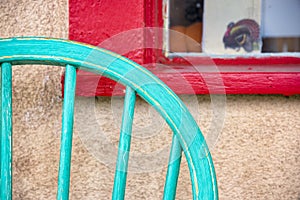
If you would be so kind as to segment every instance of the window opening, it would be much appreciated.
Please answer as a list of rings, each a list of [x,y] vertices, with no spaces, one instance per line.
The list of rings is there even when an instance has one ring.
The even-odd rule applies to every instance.
[[[277,0],[214,0],[207,1],[200,0],[164,0],[164,6],[165,10],[164,17],[165,29],[166,27],[164,45],[166,51],[166,55],[194,55],[199,56],[202,52],[214,55],[238,54],[245,55],[250,53],[255,54],[265,53],[296,52],[300,52],[300,0],[289,0],[289,2]]]

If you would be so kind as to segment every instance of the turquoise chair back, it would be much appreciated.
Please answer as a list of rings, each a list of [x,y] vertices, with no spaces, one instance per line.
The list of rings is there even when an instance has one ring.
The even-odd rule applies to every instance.
[[[124,105],[119,144],[112,199],[124,199],[128,164],[135,102],[137,94],[156,109],[159,114],[163,117],[174,132],[165,183],[163,199],[175,199],[177,183],[180,167],[182,150],[188,163],[192,187],[193,199],[206,199],[213,200],[218,199],[218,190],[215,172],[211,156],[204,138],[197,124],[186,107],[173,91],[148,70],[126,58],[101,48],[61,39],[37,38],[12,38],[0,40],[1,88],[1,155],[1,200],[12,199],[12,83],[12,65],[36,64],[61,66],[65,67],[65,78],[61,141],[57,195],[57,199],[69,199],[70,169],[72,144],[73,124],[76,77],[76,70],[79,69],[100,74],[126,86]]]

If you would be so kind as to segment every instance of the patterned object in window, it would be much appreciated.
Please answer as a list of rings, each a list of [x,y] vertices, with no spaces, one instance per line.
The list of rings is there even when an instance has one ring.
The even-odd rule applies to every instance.
[[[239,51],[241,47],[247,52],[251,52],[254,50],[259,49],[259,42],[260,28],[257,22],[251,19],[242,19],[236,23],[232,22],[228,24],[227,29],[227,30],[224,35],[223,40],[223,41],[225,48],[229,48],[236,49]]]

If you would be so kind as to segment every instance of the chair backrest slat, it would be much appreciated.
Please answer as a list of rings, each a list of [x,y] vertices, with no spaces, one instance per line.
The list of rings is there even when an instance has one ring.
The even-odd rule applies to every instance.
[[[1,126],[2,124],[1,133],[1,190],[1,200],[8,200],[12,198],[12,172],[11,168],[12,158],[12,65],[9,63],[3,63],[1,66],[1,114]]]
[[[76,86],[76,68],[71,65],[66,65],[65,77],[64,96],[62,122],[61,144],[60,151],[59,173],[58,178],[58,186],[57,199],[64,199],[62,200],[68,199],[69,195],[70,175],[71,162],[72,140],[73,129],[74,113],[75,92]]]
[[[120,134],[119,146],[118,151],[118,155],[116,165],[115,176],[114,181],[114,185],[112,197],[113,200],[119,200],[124,199],[125,193],[126,181],[128,165],[129,156],[131,139],[132,128],[134,112],[135,103],[136,99],[136,95],[135,91],[131,88],[127,86],[126,91],[124,103],[123,113]]]
[[[181,159],[182,155],[182,149],[179,141],[176,135],[173,135],[172,144],[170,154],[167,174],[164,189],[164,194],[163,199],[166,200],[170,200],[175,199],[176,193],[177,182],[179,174],[180,168]]]

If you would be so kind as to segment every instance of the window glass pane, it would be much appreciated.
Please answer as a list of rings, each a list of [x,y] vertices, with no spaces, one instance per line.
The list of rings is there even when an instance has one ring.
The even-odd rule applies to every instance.
[[[290,0],[286,1],[278,0],[262,0],[262,25],[263,47],[262,52],[300,52],[300,0]]]
[[[215,55],[238,54],[245,54],[267,52],[300,52],[300,0],[290,0],[286,1],[278,0],[208,0],[204,2],[204,0],[163,0],[167,5],[168,11],[168,15],[166,23],[170,29],[166,35],[167,48],[170,52],[181,53],[196,53],[203,52]]]
[[[202,32],[203,10],[203,0],[169,0],[169,27],[171,30],[169,36],[169,48],[171,52],[201,52]]]

